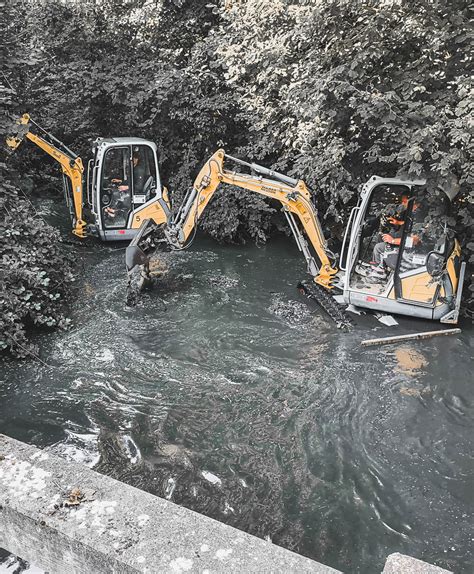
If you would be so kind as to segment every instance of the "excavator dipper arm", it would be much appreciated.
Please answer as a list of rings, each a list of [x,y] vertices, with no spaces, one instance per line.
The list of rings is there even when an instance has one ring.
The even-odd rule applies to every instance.
[[[83,192],[82,183],[84,170],[82,160],[61,142],[42,128],[32,120],[28,114],[24,114],[18,121],[19,127],[16,134],[7,138],[6,142],[8,147],[13,151],[20,145],[24,138],[28,139],[43,150],[60,164],[64,175],[70,179],[71,185],[74,210],[74,224],[73,233],[83,239],[86,235],[86,223],[83,219]],[[33,124],[47,136],[45,138],[30,131],[30,124]]]

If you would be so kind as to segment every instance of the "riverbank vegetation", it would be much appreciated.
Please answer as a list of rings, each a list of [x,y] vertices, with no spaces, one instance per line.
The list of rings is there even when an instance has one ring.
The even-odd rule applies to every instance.
[[[460,0],[360,0],[301,1],[289,0],[155,0],[55,1],[15,0],[5,7],[2,26],[7,59],[1,92],[8,101],[8,118],[27,111],[85,157],[93,139],[103,135],[137,135],[157,142],[163,178],[179,202],[204,160],[218,147],[306,180],[330,229],[341,225],[356,198],[358,186],[372,174],[426,177],[431,190],[460,188],[452,220],[472,264],[474,249],[471,234],[474,221],[473,167],[470,159],[473,102],[470,75],[468,3]],[[274,211],[262,198],[228,189],[219,191],[202,224],[203,230],[221,241],[265,241],[275,228]],[[47,162],[36,153],[37,166]],[[17,157],[8,161],[20,165]]]
[[[0,225],[3,231],[0,235],[0,247],[2,255],[2,279],[0,287],[0,351],[6,351],[20,358],[36,356],[38,352],[38,344],[32,342],[29,336],[34,328],[36,332],[57,327],[64,328],[68,326],[69,320],[66,315],[65,301],[74,278],[71,258],[61,241],[60,233],[45,222],[18,186],[13,183],[13,174],[7,171],[4,164],[0,164]]]

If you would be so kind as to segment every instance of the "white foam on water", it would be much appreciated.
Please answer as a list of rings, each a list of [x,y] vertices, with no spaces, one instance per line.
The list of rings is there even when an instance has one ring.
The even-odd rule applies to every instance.
[[[236,382],[225,376],[221,374],[216,377],[216,382],[221,382],[225,384],[236,385],[234,386],[239,386],[242,384],[237,382]]]
[[[142,458],[142,456],[138,446],[134,441],[131,436],[125,435],[123,438],[123,442],[126,452],[127,456],[132,464],[137,464]]]
[[[255,366],[255,371],[262,374],[271,374],[272,372],[273,371],[269,368],[265,366],[257,366],[256,368]]]
[[[165,488],[165,499],[170,500],[173,494],[176,487],[176,481],[173,477],[169,477],[171,478],[168,478],[167,484]]]
[[[214,485],[222,485],[222,480],[218,477],[209,471],[203,470],[201,473],[204,479]]]
[[[230,514],[228,513],[235,514],[235,509],[231,506],[229,504],[226,500],[225,503],[223,513],[226,515]]]
[[[16,556],[10,555],[3,564],[0,564],[0,574],[13,574],[18,569],[23,574],[45,574],[45,572],[39,568],[33,565],[29,564],[27,568],[23,568],[23,563],[20,563],[18,558]]]
[[[108,348],[104,348],[101,353],[95,356],[95,359],[99,361],[104,362],[110,363],[114,361],[115,357],[113,352],[109,349]]]
[[[94,427],[93,432],[87,433],[77,433],[67,429],[65,430],[67,437],[64,441],[53,444],[46,449],[47,451],[63,457],[70,461],[84,464],[92,468],[100,461],[100,455],[98,447],[98,439],[99,429]]]

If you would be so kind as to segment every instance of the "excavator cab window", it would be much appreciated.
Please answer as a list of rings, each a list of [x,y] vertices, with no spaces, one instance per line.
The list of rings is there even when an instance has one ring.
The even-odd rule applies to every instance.
[[[372,192],[370,200],[365,215],[361,238],[361,242],[359,252],[359,261],[365,263],[370,263],[373,259],[373,254],[376,244],[382,242],[382,235],[387,234],[394,236],[401,236],[401,230],[403,226],[403,222],[411,191],[407,186],[393,185],[379,185]]]
[[[373,189],[365,211],[359,240],[357,261],[351,270],[349,286],[355,291],[392,298],[421,305],[431,306],[438,296],[439,288],[427,272],[426,265],[428,253],[437,252],[437,261],[446,260],[452,243],[447,225],[447,218],[449,203],[445,197],[430,192],[423,186],[411,186],[380,184]]]
[[[157,179],[154,155],[152,149],[146,145],[133,146],[132,161],[133,185],[133,203],[135,207],[147,202],[156,195],[157,185]]]
[[[386,283],[387,276],[392,273],[395,266],[391,269],[386,265],[386,271],[380,271],[380,277],[376,277],[373,269],[392,257],[396,259],[398,251],[398,246],[384,241],[384,237],[389,236],[399,242],[402,235],[407,208],[411,193],[410,186],[382,184],[373,189],[365,211],[363,223],[360,232],[357,261],[351,272],[350,286],[355,289],[374,291],[369,285],[377,283],[377,293]]]
[[[114,147],[107,150],[104,157],[101,180],[101,198],[100,196],[102,220],[105,228],[122,228],[126,226],[132,203],[132,181],[130,159],[130,146]]]

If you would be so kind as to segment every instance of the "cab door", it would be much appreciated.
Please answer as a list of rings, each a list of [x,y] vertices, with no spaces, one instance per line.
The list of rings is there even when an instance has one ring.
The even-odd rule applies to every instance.
[[[445,257],[447,256],[448,241],[447,216],[447,205],[445,200],[420,188],[415,188],[407,209],[407,215],[396,264],[394,283],[395,293],[395,298],[400,301],[428,307],[433,307],[436,303],[441,291],[440,285],[427,271],[426,263],[428,254],[434,251]]]
[[[156,146],[150,142],[145,142],[133,146],[132,155],[132,181],[133,193],[132,198],[133,210],[129,222],[129,231],[138,230],[142,224],[147,219],[152,219],[156,224],[160,224],[168,222],[171,215],[170,204],[166,188],[162,190],[160,180],[156,150]]]
[[[158,188],[158,180],[156,160],[152,149],[148,144],[133,145],[132,156],[132,200],[134,209],[138,208],[152,199],[156,196]]]
[[[110,147],[105,151],[102,162],[102,168],[100,172],[99,198],[101,223],[104,229],[121,229],[126,228],[130,213],[132,210],[132,199],[133,189],[131,155],[131,146],[123,145]]]

